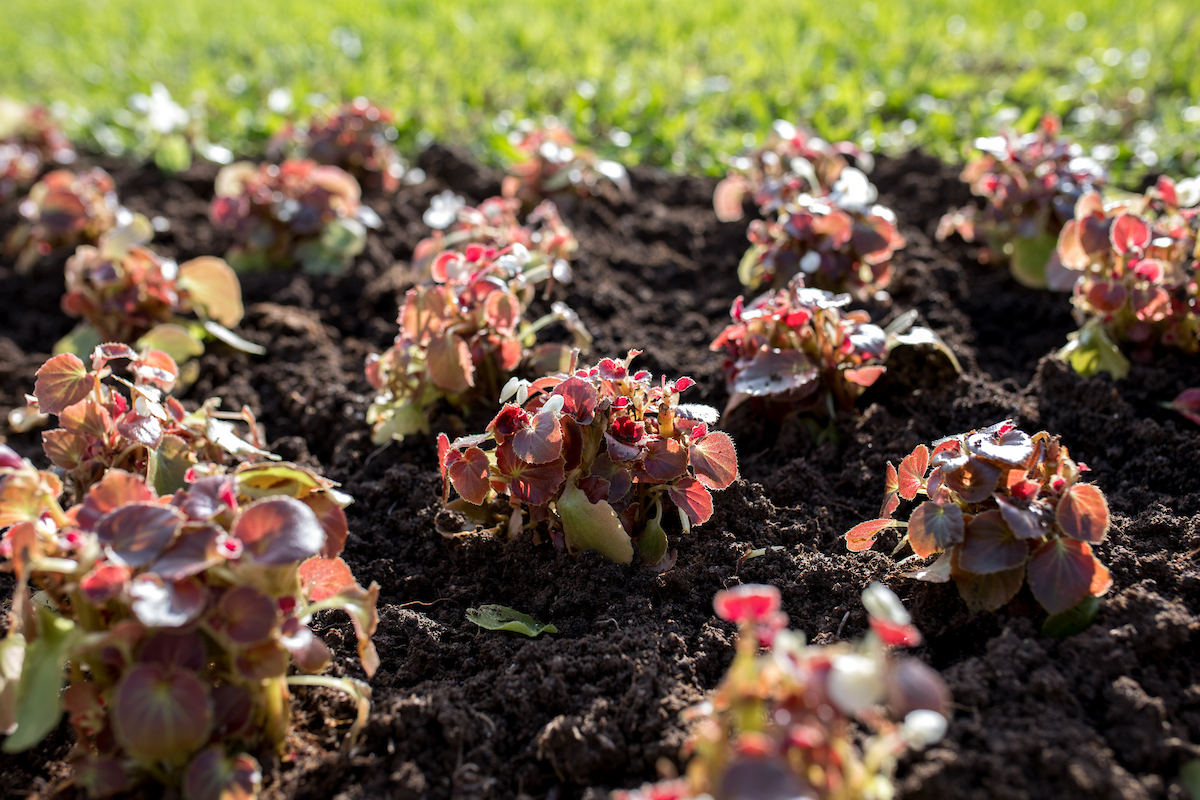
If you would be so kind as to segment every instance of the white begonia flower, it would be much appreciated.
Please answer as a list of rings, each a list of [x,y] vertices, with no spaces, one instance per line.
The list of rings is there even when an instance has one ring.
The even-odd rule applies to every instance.
[[[907,625],[911,623],[911,617],[899,599],[892,591],[882,584],[877,582],[872,582],[864,591],[862,597],[864,607],[873,616],[900,625]]]
[[[551,270],[553,278],[558,282],[564,284],[570,284],[573,278],[573,274],[569,263],[563,259],[556,259],[553,264]]]
[[[1200,178],[1193,177],[1180,180],[1176,185],[1176,190],[1179,207],[1184,208],[1190,208],[1200,204]]]
[[[449,227],[457,220],[459,210],[465,206],[465,200],[449,189],[431,198],[430,206],[423,215],[423,222],[431,228],[438,230],[443,230]]]
[[[285,114],[290,111],[293,105],[293,96],[291,90],[285,87],[279,87],[271,90],[268,95],[267,104],[269,109],[276,114]]]
[[[837,656],[833,661],[827,684],[828,693],[835,706],[846,716],[853,717],[860,711],[878,703],[883,699],[884,687],[879,662],[867,656],[848,654]]]
[[[531,263],[532,257],[527,248],[522,243],[514,243],[511,248],[511,254],[515,259],[518,265],[523,267]]]
[[[513,376],[505,385],[502,390],[498,401],[505,404],[511,397],[517,405],[524,405],[528,397],[530,382]]]
[[[829,198],[839,207],[850,212],[863,212],[874,203],[878,196],[878,191],[863,172],[853,167],[846,167],[841,173],[837,181],[832,188]]]
[[[936,711],[925,709],[917,709],[907,714],[900,728],[899,735],[912,748],[920,750],[938,742],[944,737],[948,727],[948,722],[944,716]]]
[[[773,131],[782,139],[793,139],[796,135],[797,131],[794,125],[786,120],[776,119],[772,124]]]
[[[135,111],[146,115],[149,127],[158,134],[169,134],[186,126],[190,119],[188,111],[173,100],[169,92],[162,83],[153,83],[149,96],[142,94],[130,96],[129,105]]]
[[[820,254],[815,251],[808,251],[800,260],[799,267],[802,272],[806,274],[813,274],[819,269],[821,262]]]

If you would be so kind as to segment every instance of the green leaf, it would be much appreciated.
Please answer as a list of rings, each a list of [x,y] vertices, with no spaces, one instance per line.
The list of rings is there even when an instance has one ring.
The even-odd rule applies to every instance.
[[[1098,598],[1088,595],[1075,606],[1064,611],[1048,616],[1041,628],[1042,637],[1062,639],[1081,632],[1091,625],[1098,612],[1100,603]]]
[[[77,356],[82,359],[89,358],[97,345],[104,343],[96,329],[90,323],[84,322],[78,325],[69,333],[56,342],[51,353],[55,355],[69,353]]]
[[[156,166],[165,173],[172,174],[184,171],[190,167],[192,162],[191,148],[186,138],[180,134],[173,134],[162,138],[154,152],[154,159]]]
[[[41,607],[38,612],[40,636],[26,647],[25,657],[17,692],[16,709],[17,729],[3,742],[3,751],[16,754],[35,746],[59,724],[63,709],[61,696],[65,681],[64,666],[67,660],[67,653],[77,637],[75,623]]]
[[[139,351],[148,348],[162,351],[166,353],[179,364],[183,363],[192,358],[203,354],[205,349],[203,343],[186,328],[180,325],[172,323],[165,323],[152,329],[136,342]]]
[[[1180,782],[1191,795],[1193,800],[1200,800],[1200,759],[1192,759],[1181,766],[1179,778]]]
[[[1032,237],[1017,237],[1012,242],[1013,248],[1010,260],[1010,267],[1013,277],[1024,286],[1037,289],[1044,289],[1047,285],[1046,267],[1057,246],[1058,237],[1045,233]]]
[[[1126,377],[1130,368],[1130,363],[1107,334],[1099,320],[1091,319],[1077,332],[1068,335],[1069,343],[1057,352],[1057,357],[1070,364],[1075,371],[1084,377],[1090,377],[1100,372],[1107,372],[1116,380]]]
[[[530,616],[505,606],[493,604],[473,608],[469,608],[466,614],[469,621],[485,629],[515,632],[533,638],[544,632],[557,634],[557,628],[552,624],[542,624]]]
[[[160,497],[172,495],[176,491],[186,487],[185,475],[190,467],[196,463],[185,441],[174,434],[166,434],[148,462],[148,480]]]
[[[639,549],[642,560],[646,565],[651,566],[658,565],[666,554],[668,547],[668,541],[666,533],[661,524],[663,510],[661,500],[655,499],[655,515],[647,521],[639,539]]]
[[[205,320],[203,324],[204,330],[218,340],[240,351],[253,355],[266,355],[267,349],[263,346],[250,342],[232,331],[212,320]]]
[[[566,544],[571,551],[594,549],[614,562],[628,564],[632,562],[633,553],[632,542],[612,507],[607,501],[592,504],[585,493],[576,484],[577,475],[572,475],[568,479],[556,506],[563,525]]]

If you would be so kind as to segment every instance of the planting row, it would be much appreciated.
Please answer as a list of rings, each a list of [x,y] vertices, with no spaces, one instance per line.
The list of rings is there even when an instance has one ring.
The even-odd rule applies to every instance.
[[[111,179],[101,170],[44,169],[75,160],[69,143],[34,109],[0,146],[0,192],[21,193],[22,224],[4,242],[20,271],[61,248],[70,248],[62,310],[83,321],[55,347],[12,425],[29,430],[58,418],[43,438],[49,471],[0,449],[2,548],[18,586],[0,667],[0,723],[9,752],[31,747],[56,726],[64,707],[76,732],[76,780],[99,797],[148,777],[180,787],[189,799],[255,793],[262,781],[257,759],[280,749],[287,728],[289,685],[325,685],[350,693],[360,710],[347,742],[365,722],[371,690],[364,682],[322,676],[331,654],[307,626],[316,612],[339,607],[351,615],[366,676],[379,665],[371,643],[379,586],[360,587],[339,555],[347,537],[346,497],[329,479],[268,453],[250,409],[224,413],[214,397],[189,410],[174,396],[194,382],[207,340],[270,356],[235,332],[243,316],[237,273],[258,269],[341,270],[381,222],[361,201],[361,190],[393,192],[406,172],[386,137],[387,112],[359,101],[289,131],[279,142],[280,163],[228,165],[217,177],[210,218],[237,239],[230,252],[177,264],[151,249],[156,224],[121,207]],[[436,438],[446,512],[437,519],[444,536],[483,531],[666,571],[681,537],[710,519],[716,493],[739,478],[735,442],[716,427],[722,413],[684,400],[691,378],[650,375],[628,354],[591,354],[592,336],[561,298],[579,245],[554,203],[628,190],[623,169],[576,146],[566,130],[528,131],[500,195],[473,207],[451,193],[434,197],[412,265],[424,278],[402,299],[395,342],[364,365],[375,396],[365,414],[376,444],[430,432],[435,408],[492,408],[495,416],[482,432]],[[729,324],[710,346],[723,357],[730,411],[744,404],[772,417],[799,412],[827,425],[883,375],[892,349],[919,346],[927,358],[958,360],[937,335],[897,309],[886,329],[873,323],[869,308],[888,308],[893,255],[904,245],[894,213],[877,204],[868,154],[778,122],[765,146],[738,159],[713,199],[718,216],[728,222],[755,213],[739,275],[758,298],[734,300]],[[734,665],[711,705],[697,711],[687,780],[640,791],[652,797],[734,796],[766,786],[788,796],[887,797],[898,754],[941,738],[950,698],[930,668],[892,652],[921,638],[893,593],[874,585],[863,594],[873,632],[858,646],[810,647],[787,629],[777,590],[754,586],[717,596],[716,613],[743,626]],[[1121,343],[1139,360],[1161,345],[1196,351],[1197,186],[1164,178],[1142,196],[1102,195],[1104,170],[1081,156],[1048,118],[1033,135],[990,138],[964,173],[985,204],[948,214],[939,234],[985,239],[987,259],[1007,259],[1023,284],[1071,290],[1081,328],[1059,354],[1083,374],[1128,370]],[[848,550],[864,550],[896,528],[911,579],[954,583],[970,609],[994,612],[1026,586],[1048,613],[1043,632],[1062,637],[1086,627],[1113,581],[1091,550],[1109,531],[1108,503],[1056,436],[1001,423],[920,446],[885,474],[882,512],[846,533]],[[1200,391],[1176,399],[1179,411],[1200,416]],[[851,720],[874,732],[865,742],[852,735]]]

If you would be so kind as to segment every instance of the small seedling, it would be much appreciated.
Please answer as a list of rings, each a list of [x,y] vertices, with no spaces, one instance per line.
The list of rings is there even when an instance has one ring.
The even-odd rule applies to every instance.
[[[274,139],[273,150],[287,152],[293,156],[311,159],[321,164],[339,167],[355,177],[365,190],[395,193],[407,170],[393,142],[397,136],[392,114],[360,96],[329,114],[318,114],[304,126],[287,125]]]
[[[44,107],[28,105],[0,97],[0,203],[5,202],[32,186],[45,167],[52,164],[69,165],[77,159],[72,145]]]
[[[382,354],[369,356],[366,367],[367,379],[378,393],[367,412],[367,422],[373,426],[372,440],[378,444],[429,430],[428,409],[443,399],[460,408],[497,396],[505,382],[523,363],[539,375],[568,368],[572,348],[558,344],[536,345],[537,332],[559,321],[573,334],[575,347],[587,350],[592,340],[576,313],[563,303],[553,303],[551,312],[531,323],[524,318],[539,285],[552,279],[557,264],[517,243],[501,249],[472,243],[463,251],[444,250],[434,258],[431,269],[433,284],[409,289],[398,316],[399,332],[392,347]]]
[[[592,150],[580,146],[573,135],[559,124],[548,124],[513,134],[510,144],[514,159],[502,184],[503,197],[518,199],[526,208],[531,208],[550,197],[572,191],[579,196],[594,195],[602,182],[612,183],[621,193],[628,194],[631,190],[627,173],[620,163],[599,158]]]
[[[1052,616],[1066,613],[1091,597],[1103,596],[1113,584],[1109,571],[1093,554],[1092,546],[1103,541],[1111,524],[1106,498],[1095,485],[1079,482],[1086,465],[1075,463],[1057,437],[1042,431],[1031,437],[1006,420],[988,428],[938,440],[931,449],[921,444],[896,467],[887,465],[887,490],[880,517],[857,525],[845,535],[850,551],[869,550],[881,531],[894,527],[907,528],[900,547],[907,543],[919,559],[939,555],[932,564],[907,573],[907,577],[938,583],[954,580],[969,609],[995,611],[1009,602],[1027,581],[1034,597]],[[920,494],[928,498],[914,508],[907,523],[893,518],[903,501],[914,501]]]
[[[264,348],[247,342],[229,330],[240,322],[244,314],[238,277],[222,259],[202,256],[179,265],[143,246],[153,232],[147,226],[141,231],[129,228],[115,230],[101,237],[98,246],[82,245],[66,263],[66,294],[61,302],[65,314],[85,320],[55,346],[55,353],[71,352],[82,358],[90,356],[96,346],[109,341],[164,351],[180,364],[204,352],[204,339],[216,338],[248,353],[264,354]]]
[[[813,800],[853,800],[891,797],[897,761],[905,752],[925,749],[945,736],[950,705],[948,688],[937,673],[916,658],[897,656],[892,648],[916,646],[922,640],[897,596],[880,584],[871,584],[862,595],[872,629],[861,642],[819,646],[806,644],[803,635],[786,629],[787,615],[780,611],[780,592],[772,586],[746,585],[717,593],[714,606],[719,618],[739,624],[736,656],[712,700],[688,712],[694,726],[684,754],[690,757],[685,778],[613,795],[614,800],[686,800],[703,797],[734,798],[809,798]]]
[[[361,190],[356,180],[339,167],[319,165],[313,160],[290,159],[278,165],[237,162],[222,169],[217,178],[210,216],[215,224],[233,230],[237,241],[226,257],[235,270],[291,269],[298,263],[304,272],[319,274],[338,272],[346,268],[365,247],[367,228],[379,227],[381,221],[369,208],[360,204]]]
[[[147,777],[170,786],[187,800],[257,796],[262,776],[254,754],[282,750],[289,730],[289,687],[319,685],[346,691],[359,707],[349,740],[364,726],[372,692],[362,680],[321,676],[333,654],[308,626],[314,614],[325,609],[345,609],[354,625],[363,670],[369,678],[379,665],[371,639],[377,624],[378,584],[363,590],[339,555],[348,534],[342,499],[329,482],[302,469],[280,465],[245,465],[229,475],[211,466],[189,470],[186,485],[165,496],[137,475],[113,468],[68,510],[58,504],[62,486],[54,474],[37,470],[0,445],[0,524],[5,525],[0,551],[16,579],[7,637],[2,645],[5,668],[0,685],[0,717],[5,729],[4,751],[15,754],[35,746],[58,725],[65,710],[76,735],[72,761],[77,783],[93,797],[125,792]],[[292,664],[305,674],[289,676]]]
[[[1173,346],[1191,354],[1200,350],[1200,291],[1197,287],[1196,261],[1200,216],[1194,191],[1183,192],[1171,179],[1163,177],[1142,196],[1105,205],[1098,194],[1086,193],[1075,206],[1074,217],[1064,225],[1056,250],[1063,267],[1075,278],[1073,300],[1079,331],[1070,335],[1070,341],[1058,354],[1083,376],[1107,371],[1117,380],[1126,376],[1130,365],[1117,343],[1131,343],[1135,361],[1151,361],[1155,345]]]
[[[748,196],[764,216],[783,210],[802,194],[821,196],[830,192],[849,163],[844,156],[851,155],[864,172],[870,172],[873,166],[873,158],[852,142],[846,141],[831,144],[804,129],[783,120],[776,120],[763,145],[732,160],[727,175],[718,185],[714,193],[714,208],[719,219],[725,222],[738,221],[744,217],[743,202]]]
[[[82,173],[75,173],[69,170],[54,170],[33,186],[29,194],[19,205],[19,211],[25,221],[13,229],[6,239],[5,248],[10,255],[15,255],[17,272],[27,272],[39,259],[49,255],[56,249],[73,248],[82,244],[96,244],[102,235],[121,225],[143,230],[150,225],[120,206],[112,178],[102,169],[94,168]]]
[[[982,210],[972,205],[948,213],[939,224],[936,237],[942,241],[955,232],[968,242],[984,241],[978,258],[983,262],[1008,260],[1013,276],[1022,284],[1035,288],[1070,289],[1075,277],[1064,272],[1054,249],[1064,225],[1072,219],[1075,203],[1087,192],[1101,190],[1109,179],[1104,166],[1084,155],[1081,147],[1061,135],[1061,119],[1046,114],[1035,132],[1020,136],[1011,131],[975,140],[975,148],[981,152],[964,167],[961,177],[985,203]]]
[[[726,414],[747,400],[758,399],[782,409],[796,409],[833,416],[854,406],[856,399],[884,373],[888,352],[900,345],[930,344],[947,356],[956,370],[962,372],[955,356],[934,332],[924,327],[911,327],[915,314],[904,314],[886,330],[871,323],[866,311],[847,311],[851,297],[805,287],[798,276],[784,289],[768,292],[748,305],[739,296],[730,311],[733,322],[711,343],[711,350],[725,352],[724,364],[729,395]]]
[[[467,609],[466,616],[469,621],[485,630],[515,632],[534,639],[542,633],[558,633],[557,628],[552,624],[542,624],[531,616],[502,605],[490,604]]]
[[[44,451],[53,465],[62,471],[73,496],[81,496],[112,470],[120,470],[141,479],[163,496],[184,487],[184,475],[198,464],[221,463],[226,455],[273,457],[262,448],[253,415],[246,409],[236,416],[218,413],[219,399],[211,398],[190,414],[169,394],[178,377],[178,367],[168,354],[155,350],[136,351],[124,343],[98,345],[91,357],[91,368],[72,353],[53,356],[39,368],[33,395],[28,397],[33,412],[56,416],[61,427],[43,433]],[[228,418],[248,422],[255,445],[240,438]],[[127,360],[132,380],[114,375],[110,363]]]
[[[679,394],[695,383],[687,377],[654,386],[650,372],[630,370],[630,362],[640,351],[632,350],[624,360],[603,359],[596,365],[528,382],[511,380],[500,400],[512,399],[489,424],[487,432],[450,441],[444,433],[438,436],[438,448],[446,501],[452,486],[462,501],[451,506],[478,520],[501,519],[495,530],[505,530],[511,538],[526,529],[545,535],[572,553],[591,548],[618,563],[631,563],[636,543],[644,563],[660,566],[669,555],[665,510],[675,508],[682,532],[707,521],[713,513],[711,491],[727,488],[738,476],[735,446],[727,434],[708,430],[717,413],[707,406],[679,405]]]

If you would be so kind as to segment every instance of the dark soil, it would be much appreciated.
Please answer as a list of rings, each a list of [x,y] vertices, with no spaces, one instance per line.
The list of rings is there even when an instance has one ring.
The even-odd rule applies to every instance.
[[[882,160],[874,175],[884,202],[897,211],[909,246],[899,253],[893,304],[872,309],[882,321],[912,307],[952,345],[966,369],[960,377],[927,352],[897,350],[887,375],[862,398],[860,415],[838,420],[836,443],[793,418],[771,423],[744,405],[724,424],[740,446],[743,478],[716,497],[713,520],[677,542],[678,563],[664,574],[607,563],[592,553],[575,559],[526,540],[508,544],[478,536],[451,541],[435,532],[440,486],[432,437],[415,437],[376,451],[363,420],[369,393],[362,360],[390,344],[399,297],[414,279],[406,260],[426,229],[419,219],[431,196],[449,186],[475,202],[498,192],[500,176],[452,150],[434,147],[422,157],[428,181],[369,201],[386,223],[348,274],[329,279],[277,273],[246,277],[244,335],[269,347],[270,357],[254,358],[211,345],[188,399],[221,396],[228,408],[248,404],[262,420],[275,453],[321,468],[355,497],[346,558],[361,581],[382,584],[375,707],[363,741],[348,757],[337,752],[349,710],[334,692],[303,690],[295,702],[297,728],[283,761],[268,768],[268,798],[596,798],[676,769],[686,730],[679,713],[715,686],[732,658],[733,629],[710,612],[715,591],[740,582],[769,582],[780,587],[792,625],[820,643],[861,634],[866,624],[858,595],[870,579],[884,579],[902,596],[927,638],[915,654],[943,672],[955,696],[955,715],[944,742],[902,763],[899,788],[905,798],[1185,798],[1176,775],[1200,742],[1200,584],[1195,553],[1200,544],[1200,429],[1158,405],[1200,381],[1200,361],[1168,352],[1121,382],[1080,378],[1049,355],[1073,328],[1066,297],[1022,289],[1001,269],[980,266],[962,243],[934,243],[931,234],[942,212],[969,199],[953,168],[923,154]],[[1093,626],[1064,642],[1038,638],[1042,614],[1027,591],[998,614],[970,615],[951,587],[904,580],[887,552],[847,553],[840,535],[877,512],[885,468],[922,442],[1012,417],[1026,430],[1058,433],[1109,498],[1116,522],[1099,552],[1116,579]],[[690,375],[699,382],[689,400],[724,405],[719,356],[707,350],[741,288],[734,273],[745,244],[744,224],[720,224],[711,210],[712,180],[635,168],[633,199],[580,200],[564,210],[582,245],[568,300],[596,335],[597,355],[644,349],[638,363],[657,374]],[[62,257],[48,259],[25,278],[0,261],[0,413],[20,403],[48,349],[72,324],[60,311]],[[206,218],[215,170],[203,165],[174,178],[119,163],[107,163],[128,206],[172,223],[156,245],[179,259],[224,251],[230,242]],[[0,758],[0,793],[46,797],[62,794],[71,737],[64,726],[34,753]],[[538,640],[480,630],[465,619],[466,608],[485,603],[510,604],[558,627]],[[335,672],[360,675],[346,618],[330,615],[321,632],[338,654]],[[9,443],[42,464],[37,434],[10,436]],[[444,428],[483,429],[487,411],[468,419],[440,416]],[[0,208],[0,233],[17,220],[12,202]],[[778,547],[743,563],[745,552]]]

